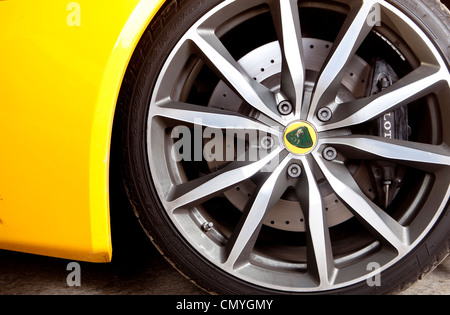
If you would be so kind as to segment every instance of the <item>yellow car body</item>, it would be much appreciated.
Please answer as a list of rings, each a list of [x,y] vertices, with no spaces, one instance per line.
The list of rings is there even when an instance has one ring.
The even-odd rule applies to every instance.
[[[109,194],[108,187],[110,142],[116,102],[127,65],[142,34],[164,1],[160,0],[121,0],[117,1],[91,0],[64,1],[60,0],[2,0],[0,4],[0,178],[0,248],[10,250],[89,262],[110,262],[112,254],[109,214]]]

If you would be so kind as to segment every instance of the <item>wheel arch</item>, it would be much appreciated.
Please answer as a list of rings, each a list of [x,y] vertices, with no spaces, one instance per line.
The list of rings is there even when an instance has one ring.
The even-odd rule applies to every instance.
[[[90,141],[91,145],[89,178],[90,194],[91,222],[93,233],[99,237],[92,237],[95,249],[96,241],[100,247],[106,241],[110,243],[111,236],[110,225],[110,170],[111,146],[113,135],[113,125],[118,107],[118,98],[129,63],[144,32],[155,15],[166,0],[140,0],[136,6],[125,25],[111,53],[104,72],[98,96]]]

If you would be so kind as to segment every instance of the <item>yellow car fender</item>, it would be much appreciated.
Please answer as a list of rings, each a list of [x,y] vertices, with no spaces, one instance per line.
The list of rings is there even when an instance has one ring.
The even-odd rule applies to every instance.
[[[98,1],[80,0],[75,2],[56,0],[41,1],[31,0],[0,0],[0,226],[0,248],[4,249],[63,258],[93,262],[107,262],[111,260],[112,252],[109,217],[109,159],[111,135],[116,102],[127,65],[142,34],[164,1],[160,0],[142,0]]]

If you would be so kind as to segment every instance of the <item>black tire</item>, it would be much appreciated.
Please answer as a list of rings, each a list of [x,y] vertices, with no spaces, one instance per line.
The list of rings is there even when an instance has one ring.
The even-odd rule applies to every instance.
[[[289,290],[289,285],[283,282],[278,283],[264,282],[258,274],[252,282],[252,275],[244,275],[228,271],[196,247],[196,240],[202,237],[213,238],[210,233],[220,234],[212,243],[219,243],[222,238],[231,237],[228,232],[221,233],[230,224],[238,224],[240,211],[230,196],[217,200],[211,196],[203,198],[199,204],[187,204],[186,207],[209,208],[197,212],[202,218],[209,218],[220,225],[217,231],[208,232],[208,228],[202,231],[202,222],[193,218],[191,223],[182,218],[180,223],[175,223],[174,217],[161,200],[161,188],[157,185],[170,172],[166,170],[157,175],[154,174],[155,169],[164,169],[164,163],[153,162],[159,156],[170,154],[165,144],[155,144],[151,141],[153,132],[149,126],[152,99],[159,89],[169,88],[160,82],[165,82],[162,73],[169,71],[164,68],[169,56],[180,41],[188,30],[206,14],[224,2],[220,0],[189,0],[181,1],[169,0],[163,6],[145,32],[130,62],[119,98],[115,129],[121,148],[123,178],[130,201],[142,226],[155,245],[171,264],[196,284],[208,292],[222,294],[301,294],[305,293],[322,294],[388,294],[405,288],[436,267],[449,254],[450,242],[450,210],[447,190],[435,188],[437,184],[448,183],[450,172],[448,149],[442,151],[443,160],[442,165],[430,167],[418,166],[425,171],[414,170],[418,162],[406,163],[405,170],[398,171],[404,180],[412,182],[398,188],[396,193],[384,210],[377,198],[360,187],[356,189],[363,191],[366,197],[361,195],[361,199],[370,199],[376,209],[381,209],[397,220],[402,221],[401,226],[415,223],[416,219],[423,216],[425,223],[416,223],[417,227],[423,233],[406,232],[415,235],[403,254],[392,254],[398,247],[383,241],[373,227],[365,229],[368,220],[356,210],[351,209],[350,201],[337,193],[336,203],[343,204],[353,215],[349,218],[343,219],[334,226],[326,229],[325,236],[331,234],[332,251],[335,255],[332,261],[337,265],[341,264],[343,270],[351,271],[354,265],[356,276],[341,276],[347,278],[339,285],[338,279],[327,287],[308,283],[316,281],[320,276],[319,267],[315,265],[309,253],[312,245],[307,223],[303,230],[295,231],[280,227],[274,227],[267,223],[263,226],[263,222],[257,226],[258,242],[269,242],[257,245],[263,260],[269,255],[276,267],[282,266],[274,272],[292,274],[299,268],[302,274],[312,274],[304,288]],[[414,105],[404,104],[410,107],[410,119],[412,131],[409,140],[432,146],[446,145],[450,142],[449,129],[442,121],[449,115],[449,99],[440,95],[449,95],[448,79],[447,83],[434,87],[430,92],[439,95],[434,98],[426,94],[411,100]],[[450,48],[447,43],[450,36],[449,11],[438,1],[431,0],[413,1],[393,0],[389,2],[392,6],[405,14],[422,31],[437,50],[446,66],[447,75],[450,62]],[[370,42],[367,47],[362,46],[356,53],[362,55],[364,60],[369,60],[371,45],[375,42],[384,47],[377,51],[386,53],[385,60],[401,79],[418,66],[416,52],[410,40],[398,41],[391,40],[387,35],[388,31],[383,28],[377,34],[372,29],[364,40]],[[197,82],[199,76],[205,76],[202,80],[207,81],[214,69],[214,61],[206,61],[200,65],[193,66],[198,55],[179,65],[191,67],[189,73],[177,73],[178,78],[168,80],[166,84],[180,80],[191,89],[187,93],[183,84],[174,92],[181,102],[187,102],[193,98],[207,107],[214,93],[209,85],[214,85],[215,90],[222,81],[218,80],[211,84],[205,83],[205,86],[197,86],[197,91],[191,91]],[[355,253],[361,253],[361,248],[349,248],[341,244],[353,241],[348,234],[348,229],[355,229],[360,239],[365,238],[364,248],[367,256],[378,258],[386,256],[387,260],[379,262],[381,274],[376,274],[367,268],[367,275],[361,275],[362,266],[357,267],[357,263],[366,265],[371,260]],[[199,178],[201,174],[207,176],[209,171],[208,164],[203,161],[185,163],[172,172],[184,171],[178,177],[186,181]],[[343,160],[349,169],[362,167],[361,156],[359,149],[350,149],[341,143],[335,145],[339,152],[338,160]],[[301,258],[297,261],[285,252],[272,256],[270,250],[263,251],[271,246],[270,242],[276,245],[291,246],[298,246],[305,250],[307,263],[302,263]],[[326,18],[333,23],[343,23],[347,8],[342,4],[346,1],[340,0],[326,8]],[[352,134],[369,134],[372,141],[377,134],[373,134],[373,123],[365,122],[339,130],[350,129]],[[221,34],[224,42],[231,43],[230,37],[237,35],[232,30],[243,24],[229,23],[230,27],[218,30]],[[211,209],[219,209],[225,205],[232,209],[233,219],[225,219]],[[302,155],[298,162],[303,176],[308,172],[305,165],[313,164],[314,159]],[[235,49],[232,53],[236,60],[250,54],[244,45]],[[162,135],[174,124],[166,123],[171,117],[159,118],[158,124],[164,125],[157,135]],[[301,244],[286,244],[285,237],[301,235],[302,240]],[[315,39],[314,43],[331,42],[338,34],[324,34],[319,41]],[[241,105],[239,116],[252,116],[252,120],[261,121],[259,116],[255,116]],[[324,159],[311,173],[315,177],[317,168],[326,167],[335,162]],[[259,18],[258,14],[251,18],[243,14],[235,18],[251,23]],[[428,104],[430,108],[439,108],[425,113],[417,109],[423,103]],[[264,36],[256,36],[253,45],[257,47],[264,45]],[[260,273],[269,268],[269,262],[263,261],[257,269]],[[418,122],[421,115],[427,115],[425,127],[420,127]],[[396,60],[401,56],[406,59],[405,65],[396,67]],[[374,285],[369,285],[371,278],[379,276],[381,282]],[[308,181],[313,177],[309,177],[298,184],[308,187],[312,184]],[[190,240],[188,232],[196,227],[198,228]],[[422,138],[423,132],[426,127],[431,136]],[[389,25],[385,28],[395,33],[400,31]],[[275,240],[265,240],[268,235],[281,237]],[[432,203],[430,197],[439,197],[441,201]],[[179,225],[185,223],[190,225],[184,231]],[[305,212],[301,220],[308,221],[309,216]],[[322,9],[308,8],[312,12],[322,12]],[[381,43],[374,37],[386,36]],[[408,198],[411,194],[423,196],[419,198]],[[359,157],[358,162],[354,165],[354,154]],[[322,173],[323,177],[333,176],[331,170],[329,174]],[[309,152],[322,152],[319,147]],[[422,48],[423,56],[427,56],[426,48]],[[153,151],[155,155],[150,157],[148,148]],[[321,158],[323,154],[316,154],[315,160]],[[296,264],[295,268],[286,272],[285,270]],[[323,199],[324,195],[323,190],[318,190]],[[425,212],[431,212],[430,216],[421,214]],[[199,92],[203,87],[208,93]],[[338,187],[330,183],[328,188]],[[217,250],[226,246],[219,244]],[[263,27],[263,33],[267,31],[267,27]],[[284,255],[289,257],[282,262]],[[208,69],[203,71],[204,63]],[[248,197],[247,204],[253,200]],[[248,5],[250,11],[255,8]],[[175,190],[174,196],[180,196]],[[324,210],[326,203],[321,203]],[[242,0],[249,3],[255,1]]]

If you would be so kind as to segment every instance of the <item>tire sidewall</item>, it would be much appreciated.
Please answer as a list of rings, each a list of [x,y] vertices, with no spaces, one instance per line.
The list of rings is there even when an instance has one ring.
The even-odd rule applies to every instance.
[[[387,1],[407,15],[412,21],[421,28],[421,29],[435,45],[441,55],[447,63],[448,68],[450,65],[450,47],[448,39],[450,38],[449,11],[439,6],[440,2],[436,0],[389,0]]]

